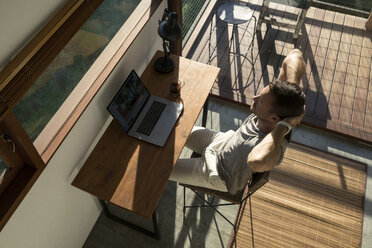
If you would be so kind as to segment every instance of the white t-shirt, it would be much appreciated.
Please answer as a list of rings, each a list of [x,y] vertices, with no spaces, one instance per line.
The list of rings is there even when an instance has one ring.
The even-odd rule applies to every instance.
[[[258,129],[257,124],[257,115],[251,114],[243,123],[243,125],[235,132],[231,130],[225,133],[221,137],[221,142],[218,147],[208,148],[204,151],[204,159],[208,168],[216,168],[217,172],[210,172],[213,173],[217,173],[225,182],[229,192],[234,194],[243,189],[249,179],[251,179],[254,172],[247,163],[248,155],[255,146],[262,141],[262,140],[267,134]],[[277,165],[281,163],[288,142],[285,138],[281,146],[281,152],[278,160]]]

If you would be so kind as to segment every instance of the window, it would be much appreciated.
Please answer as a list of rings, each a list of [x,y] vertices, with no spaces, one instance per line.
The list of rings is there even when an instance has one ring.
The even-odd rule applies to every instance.
[[[108,13],[98,9],[94,14],[95,10],[104,0],[91,0],[87,1],[69,0],[63,8],[52,19],[14,58],[0,73],[0,226],[0,231],[41,173],[52,155],[95,94],[138,34],[156,10],[162,1],[158,0],[106,0],[102,6]],[[120,31],[124,34],[114,41],[118,49],[95,62],[99,55],[119,28],[123,29],[123,24],[129,15],[131,20],[126,27],[131,27]],[[97,62],[104,65],[98,78],[86,85],[83,83],[92,79],[80,80],[86,78],[85,71]],[[122,13],[114,23],[106,23],[106,15],[115,17],[116,13]],[[48,133],[62,127],[63,133]],[[53,143],[53,149],[49,149],[48,143]],[[59,111],[66,105],[68,110]],[[100,34],[96,34],[97,29],[104,32]],[[78,96],[73,95],[74,92],[80,92]],[[135,8],[136,14],[130,15]],[[72,105],[70,99],[76,101]],[[41,135],[48,139],[40,139]],[[47,128],[52,123],[51,127]]]
[[[39,78],[18,104],[14,107],[14,112],[20,121],[32,141],[35,141],[44,128],[54,115],[100,54],[140,2],[140,0],[105,0],[78,31]]]

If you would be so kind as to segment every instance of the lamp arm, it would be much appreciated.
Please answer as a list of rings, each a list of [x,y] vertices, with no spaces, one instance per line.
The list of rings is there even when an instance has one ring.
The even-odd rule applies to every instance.
[[[163,38],[163,48],[165,56],[165,60],[167,60],[170,54],[170,52],[169,47],[167,43]]]

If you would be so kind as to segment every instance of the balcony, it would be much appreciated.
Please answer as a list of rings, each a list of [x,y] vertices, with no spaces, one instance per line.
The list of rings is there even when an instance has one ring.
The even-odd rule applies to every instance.
[[[220,75],[213,88],[212,94],[230,101],[246,105],[250,105],[254,95],[278,76],[282,61],[291,49],[298,48],[303,52],[306,65],[306,71],[300,84],[307,96],[306,113],[303,123],[307,125],[329,131],[347,135],[363,142],[371,144],[372,136],[372,106],[371,81],[372,33],[365,30],[365,18],[355,16],[318,8],[312,7],[307,12],[304,26],[301,30],[301,35],[296,42],[292,37],[293,30],[273,26],[269,28],[263,23],[261,31],[255,34],[253,52],[248,52],[248,60],[243,57],[228,55],[228,47],[231,30],[230,26],[227,30],[223,22],[209,13],[209,17],[201,28],[194,32],[199,32],[195,43],[184,55],[195,60],[221,67]],[[252,20],[246,31],[243,23],[238,30],[232,49],[237,49],[241,53],[245,52],[252,38],[254,24]],[[294,20],[297,9],[293,7],[270,3],[269,13],[277,19]],[[254,16],[258,17],[260,12],[262,0],[248,1],[248,5],[254,12]],[[217,31],[210,35],[210,30],[217,25]],[[209,46],[216,47],[215,53],[211,54]],[[222,4],[218,1],[215,6]],[[211,56],[212,60],[208,62]]]

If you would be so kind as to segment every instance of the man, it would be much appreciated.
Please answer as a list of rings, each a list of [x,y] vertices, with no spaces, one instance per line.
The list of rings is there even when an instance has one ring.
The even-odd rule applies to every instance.
[[[251,178],[253,173],[271,170],[282,161],[287,144],[285,137],[293,127],[300,123],[304,113],[305,96],[296,82],[291,83],[284,81],[276,80],[264,88],[259,95],[253,97],[253,103],[250,108],[252,113],[237,131],[220,132],[200,127],[194,127],[185,145],[195,152],[201,154],[200,158],[179,159],[170,177],[171,180],[187,184],[209,188],[234,194],[244,188],[247,182]],[[292,78],[292,73],[298,70],[286,70],[287,78]],[[293,60],[286,60],[286,69],[290,68],[293,64]],[[296,58],[294,62],[298,65],[302,65]]]

